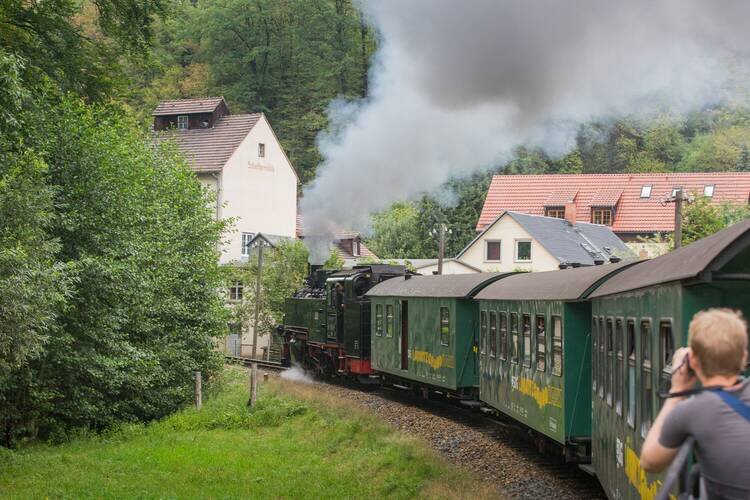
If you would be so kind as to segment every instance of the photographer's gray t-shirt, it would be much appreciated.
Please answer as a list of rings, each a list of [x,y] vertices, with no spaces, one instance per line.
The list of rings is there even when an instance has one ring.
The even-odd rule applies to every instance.
[[[696,442],[696,451],[710,499],[750,499],[750,422],[724,402],[719,395],[711,391],[705,391],[678,403],[664,421],[659,441],[662,446],[672,448],[680,447],[687,437],[693,436]],[[750,378],[743,381],[736,390],[726,390],[750,406]]]

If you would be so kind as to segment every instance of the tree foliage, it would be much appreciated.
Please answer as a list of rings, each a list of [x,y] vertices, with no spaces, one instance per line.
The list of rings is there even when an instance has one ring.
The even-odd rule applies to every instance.
[[[259,335],[270,335],[275,327],[283,321],[284,303],[286,298],[290,297],[302,286],[307,275],[308,250],[302,241],[294,240],[280,243],[273,249],[264,251],[264,260],[261,278],[261,300],[259,312]],[[244,331],[254,326],[254,316],[256,305],[256,285],[258,268],[257,253],[253,253],[247,262],[236,262],[225,270],[227,283],[241,282],[243,286],[243,297],[241,301],[230,303],[232,322]]]
[[[709,197],[696,197],[693,201],[684,206],[683,211],[682,244],[687,245],[695,241],[710,235],[718,231],[743,220],[750,219],[750,207],[730,203],[712,204]]]

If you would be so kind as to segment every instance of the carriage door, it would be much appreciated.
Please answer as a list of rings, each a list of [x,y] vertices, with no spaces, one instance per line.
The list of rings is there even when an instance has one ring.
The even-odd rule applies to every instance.
[[[408,301],[402,299],[401,304],[401,370],[408,370]]]

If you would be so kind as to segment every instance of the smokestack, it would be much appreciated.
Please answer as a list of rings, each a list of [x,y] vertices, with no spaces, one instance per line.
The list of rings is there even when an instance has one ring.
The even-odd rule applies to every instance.
[[[565,214],[565,220],[573,226],[576,224],[577,211],[576,202],[566,203],[564,208]]]

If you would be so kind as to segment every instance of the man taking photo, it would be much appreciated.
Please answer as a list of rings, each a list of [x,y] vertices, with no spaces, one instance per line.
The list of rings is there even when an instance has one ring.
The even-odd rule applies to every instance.
[[[674,353],[672,383],[670,393],[649,432],[643,445],[641,455],[641,467],[648,472],[661,472],[672,462],[684,441],[691,435],[695,440],[696,450],[709,499],[750,499],[750,384],[739,376],[747,366],[748,352],[747,326],[740,313],[727,309],[711,309],[696,314],[689,325],[688,348],[680,348]],[[703,389],[693,389],[698,380]]]

